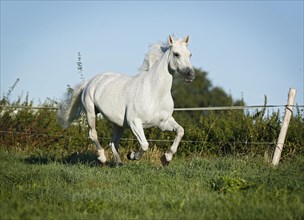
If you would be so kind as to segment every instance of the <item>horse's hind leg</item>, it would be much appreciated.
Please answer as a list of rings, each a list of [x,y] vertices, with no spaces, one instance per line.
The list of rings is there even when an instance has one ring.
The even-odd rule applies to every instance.
[[[93,112],[87,109],[86,113],[88,126],[89,126],[89,138],[93,141],[96,146],[96,147],[98,154],[98,160],[103,164],[107,163],[106,162],[106,158],[104,153],[104,149],[101,146],[98,140],[98,138],[96,128],[96,117],[94,108],[92,108],[93,110]]]
[[[115,159],[116,166],[121,166],[122,164],[122,162],[118,152],[119,144],[124,129],[123,128],[116,125],[114,125],[113,130],[113,134],[112,139],[109,145],[114,155],[114,159]]]

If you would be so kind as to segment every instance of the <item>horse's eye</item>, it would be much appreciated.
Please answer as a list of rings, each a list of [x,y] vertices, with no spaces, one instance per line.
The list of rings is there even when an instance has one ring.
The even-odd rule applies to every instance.
[[[180,56],[179,53],[175,52],[172,54],[177,58]]]
[[[190,57],[192,57],[192,53],[190,53]]]

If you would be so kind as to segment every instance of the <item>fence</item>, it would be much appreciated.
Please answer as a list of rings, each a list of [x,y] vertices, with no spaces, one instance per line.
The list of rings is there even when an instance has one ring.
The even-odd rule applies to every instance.
[[[186,133],[181,143],[183,151],[194,151],[204,155],[204,152],[220,154],[232,152],[234,153],[265,152],[265,145],[271,148],[270,153],[273,155],[281,125],[279,109],[294,107],[300,111],[304,106],[284,105],[255,105],[253,106],[233,106],[190,108],[176,108],[174,114],[177,119],[185,128]],[[66,131],[62,130],[57,124],[55,112],[57,108],[53,106],[30,106],[21,104],[16,106],[8,105],[0,105],[0,135],[1,145],[17,147],[34,148],[53,146],[69,146],[71,145],[80,147],[91,142],[87,138],[86,125],[84,117],[70,129]],[[291,130],[291,135],[286,143],[289,153],[303,152],[304,136],[302,130],[304,130],[304,123],[302,115],[298,114],[294,119]],[[174,134],[172,135],[153,130],[147,132],[147,140],[155,144],[163,143],[167,146],[174,138]],[[108,142],[111,138],[111,127],[103,120],[99,120],[99,133],[101,141]],[[137,141],[131,133],[127,131],[122,141],[132,144]],[[266,110],[270,108],[278,109],[278,111],[266,116]],[[247,113],[243,110],[255,109],[254,113]]]
[[[227,106],[209,107],[205,107],[183,108],[176,108],[175,107],[174,112],[186,111],[184,112],[191,111],[219,111],[236,110],[240,110],[255,109],[253,110],[261,109],[276,108],[274,109],[287,108],[293,108],[304,109],[304,105],[250,105],[248,106]],[[28,105],[30,106],[16,105],[0,105],[0,117],[2,116],[3,117],[6,111],[10,112],[11,116],[14,115],[18,114],[19,110],[21,109],[26,110],[30,110],[34,113],[38,111],[38,110],[42,110],[57,111],[58,107],[54,106],[34,106]],[[22,132],[12,132],[8,131],[0,130],[0,133],[9,133],[7,132],[18,134],[22,134]],[[159,140],[155,139],[153,140],[152,139],[149,141],[161,142],[165,142],[169,140]],[[135,140],[137,139],[132,139],[122,138],[122,140]],[[264,144],[274,143],[272,142],[263,142],[259,144],[261,144],[266,143]],[[38,134],[36,135],[48,135],[46,134],[42,134],[36,133],[32,135]],[[108,140],[112,139],[110,138],[104,138],[102,139]],[[183,141],[186,142],[193,142],[191,141]],[[7,110],[11,108],[11,111]],[[6,119],[2,118],[0,119],[4,120]],[[174,140],[170,141],[168,142],[174,142],[172,141]],[[243,143],[247,143],[249,142],[245,142]],[[198,141],[193,141],[196,142]]]
[[[290,106],[300,108],[304,108],[304,105],[251,105],[247,106],[228,106],[208,107],[204,107],[184,108],[174,108],[174,111],[212,111],[231,110],[243,110],[250,109],[269,108],[285,108],[288,106]],[[56,111],[58,108],[54,106],[31,106],[13,105],[0,105],[0,109],[21,109],[40,110],[38,109],[52,110]]]

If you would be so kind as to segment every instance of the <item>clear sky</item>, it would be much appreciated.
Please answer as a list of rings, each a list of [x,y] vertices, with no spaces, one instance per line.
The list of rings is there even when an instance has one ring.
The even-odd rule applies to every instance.
[[[208,76],[214,86],[221,87],[235,99],[240,99],[242,94],[247,105],[263,104],[265,93],[268,98],[268,104],[286,104],[289,87],[295,87],[297,91],[296,103],[304,105],[303,42],[303,1],[144,1],[122,1],[118,2],[102,1],[1,1],[1,95],[6,94],[17,78],[20,79],[10,99],[15,100],[19,95],[29,93],[29,97],[39,104],[48,97],[57,99],[61,98],[68,85],[74,85],[81,81],[76,62],[80,51],[83,65],[83,75],[87,79],[101,72],[112,71],[133,75],[141,65],[149,44],[166,40],[169,34],[174,34],[179,37],[190,35],[190,49],[192,53],[192,65],[208,72]]]

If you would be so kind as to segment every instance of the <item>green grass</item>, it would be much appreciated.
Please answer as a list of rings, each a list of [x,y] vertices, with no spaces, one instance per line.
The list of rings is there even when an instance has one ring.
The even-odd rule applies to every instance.
[[[168,167],[162,167],[145,159],[138,162],[126,162],[124,166],[117,168],[96,166],[91,154],[84,155],[76,161],[72,160],[57,161],[51,158],[44,158],[25,156],[20,153],[6,152],[0,149],[0,219],[304,219],[304,158],[299,156],[291,160],[286,160],[276,168],[265,162],[263,158],[237,157],[205,158],[180,158],[176,157]]]

